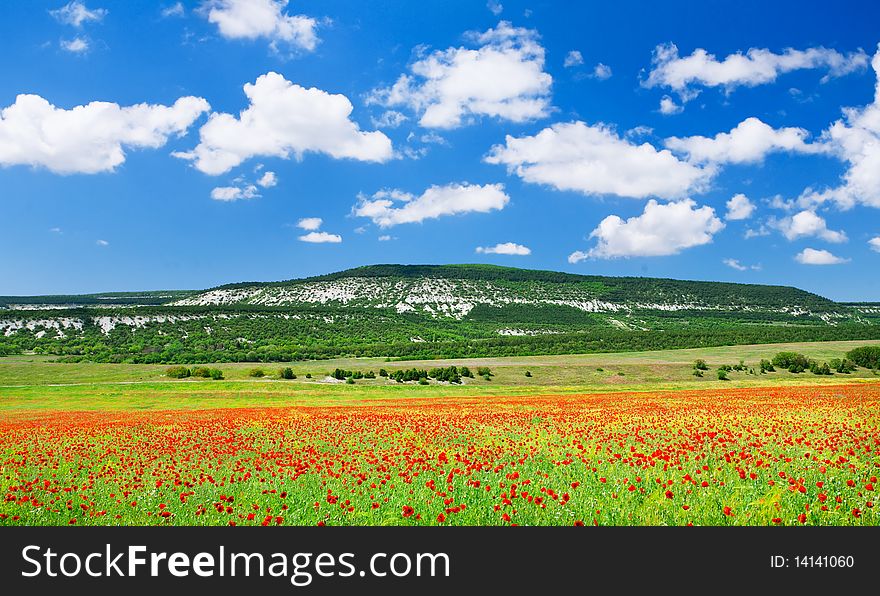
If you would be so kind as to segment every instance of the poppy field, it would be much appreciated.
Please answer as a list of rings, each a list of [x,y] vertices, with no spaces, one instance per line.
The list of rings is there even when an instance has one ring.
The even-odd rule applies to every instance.
[[[877,477],[880,473],[880,384],[863,383],[847,385],[534,396],[437,398],[351,405],[144,411],[11,411],[0,421],[0,525],[818,525],[877,525]]]

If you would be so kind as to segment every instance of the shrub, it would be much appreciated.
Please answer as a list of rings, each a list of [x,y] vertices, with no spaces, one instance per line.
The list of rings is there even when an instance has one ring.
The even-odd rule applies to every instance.
[[[775,368],[773,364],[770,360],[762,359],[760,362],[760,372],[763,374],[769,372],[775,372]]]
[[[209,370],[209,375],[212,380],[223,380],[224,377],[222,371],[219,369],[214,368]]]
[[[478,367],[477,371],[477,375],[485,377],[489,376],[493,376],[493,374],[489,368],[487,367]]]
[[[249,377],[260,378],[265,376],[265,372],[263,369],[257,368],[253,368],[255,369],[251,369],[247,372]]]
[[[310,373],[306,373],[305,378],[310,379],[312,378],[312,374]]]
[[[856,368],[855,364],[847,358],[842,359],[832,359],[829,363],[830,367],[838,373],[844,374],[848,374],[854,372]]]
[[[428,385],[429,383],[427,379],[425,378],[420,378],[418,382],[419,385]]]
[[[880,346],[863,346],[847,352],[846,357],[855,365],[871,369],[875,369],[880,368]]]
[[[355,384],[355,380],[352,378],[350,377],[346,379],[346,384]]]
[[[211,369],[204,367],[194,367],[191,372],[191,376],[195,377],[206,378],[211,378]]]
[[[532,374],[529,370],[525,371],[525,377],[532,377]]]
[[[794,352],[778,352],[771,361],[773,365],[780,368],[787,369],[791,372],[798,373],[802,372],[810,367],[810,360],[802,354]]]
[[[463,366],[459,368],[459,372],[460,376],[470,378],[474,378],[474,373],[468,368],[469,367]]]
[[[428,372],[428,376],[442,382],[447,382],[457,384],[461,382],[461,376],[459,370],[456,366],[432,369]]]
[[[701,359],[697,359],[694,364],[694,369],[700,371],[704,371],[709,370],[709,367],[705,360]]]
[[[296,375],[295,375],[290,367],[284,367],[279,373],[279,377],[283,379],[291,380],[292,379],[296,379]]]
[[[703,377],[704,375],[703,371],[695,368],[692,373],[694,377]]]
[[[815,361],[811,361],[810,366],[810,370],[813,374],[820,375],[831,375],[832,373],[831,369],[828,363],[824,362],[820,365]]]
[[[719,368],[717,371],[717,376],[718,380],[724,381],[728,380],[728,371],[723,368]]]
[[[376,378],[376,374],[371,370],[364,374],[364,378],[370,379],[374,379]]]
[[[165,373],[167,377],[174,378],[186,378],[190,376],[191,372],[189,368],[182,366],[175,366],[167,368]]]
[[[389,376],[387,370],[383,368],[382,367],[379,371],[379,376],[383,377],[387,377]]]

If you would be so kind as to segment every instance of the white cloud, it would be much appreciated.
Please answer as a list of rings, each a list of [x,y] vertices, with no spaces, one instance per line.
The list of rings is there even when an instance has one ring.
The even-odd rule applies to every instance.
[[[677,104],[670,96],[666,95],[661,98],[659,105],[659,110],[661,114],[666,115],[672,115],[680,113],[683,111],[683,106]]]
[[[576,262],[585,258],[609,258],[676,255],[685,249],[710,243],[714,234],[724,228],[723,222],[715,216],[714,209],[707,206],[699,207],[690,199],[661,204],[652,199],[646,204],[643,214],[624,220],[615,215],[607,216],[591,234],[589,238],[597,238],[597,245],[587,253],[578,252],[569,257],[570,262]]]
[[[49,231],[53,233],[59,234],[63,233],[62,229],[59,227],[54,227],[49,229]]]
[[[171,106],[144,104],[122,107],[115,103],[93,102],[67,110],[58,108],[38,95],[18,95],[14,104],[0,110],[0,166],[27,165],[43,167],[57,173],[92,173],[112,171],[126,160],[125,148],[161,148],[171,135],[181,136],[199,116],[210,108],[208,102],[199,97],[181,97]]]
[[[873,102],[862,108],[843,108],[844,118],[835,122],[823,134],[823,139],[831,148],[835,155],[848,164],[848,168],[844,175],[840,186],[819,191],[807,188],[798,200],[799,204],[807,206],[819,204],[826,201],[834,201],[843,208],[850,208],[857,204],[861,204],[880,208],[880,44],[873,58],[872,66],[877,78]]]
[[[871,249],[877,252],[880,252],[880,235],[869,240],[868,243]]]
[[[700,167],[680,160],[667,150],[658,150],[649,143],[637,145],[619,137],[613,129],[603,124],[590,126],[582,122],[556,124],[544,129],[534,136],[515,138],[508,134],[505,145],[495,145],[484,160],[492,164],[502,164],[527,182],[550,185],[558,190],[572,190],[588,195],[612,194],[625,197],[644,198],[651,196],[668,197],[680,197],[692,190],[698,190],[705,185],[711,173]]]
[[[198,9],[211,23],[216,24],[221,35],[228,39],[247,39],[252,40],[260,38],[268,39],[276,50],[280,41],[295,48],[311,51],[315,48],[318,42],[316,31],[318,23],[314,18],[303,15],[289,15],[285,10],[289,0],[205,0]]]
[[[761,270],[761,265],[746,265],[735,259],[729,258],[725,258],[722,262],[726,265],[738,271],[745,271],[750,270],[757,271]]]
[[[260,178],[256,184],[263,188],[270,188],[276,186],[278,183],[278,179],[276,174],[271,171],[266,171]]]
[[[575,251],[569,255],[567,259],[570,264],[576,264],[591,257],[588,252],[579,251]]]
[[[598,63],[593,70],[593,77],[599,80],[606,80],[611,77],[613,73],[611,67],[602,63]]]
[[[216,201],[229,202],[240,200],[247,200],[260,197],[259,191],[255,185],[251,184],[238,186],[216,187],[211,192],[211,198]]]
[[[424,127],[449,129],[462,126],[464,118],[486,116],[517,122],[528,121],[547,116],[550,109],[550,90],[552,77],[544,71],[544,49],[538,42],[538,34],[533,30],[515,27],[503,20],[498,26],[483,33],[471,33],[466,36],[479,46],[475,49],[461,47],[435,51],[419,59],[410,66],[411,74],[403,74],[391,87],[374,90],[367,98],[367,102],[388,107],[405,106],[419,115],[419,124]]]
[[[49,11],[52,16],[60,23],[70,25],[78,28],[87,22],[100,22],[108,14],[108,10],[101,8],[93,9],[88,9],[84,3],[78,0],[75,0],[58,9]]]
[[[386,110],[377,118],[371,118],[373,126],[377,128],[395,128],[399,126],[404,122],[408,120],[408,117],[404,114],[398,111],[392,110]]]
[[[310,243],[342,243],[342,237],[337,234],[333,234],[321,231],[314,231],[307,234],[299,236],[299,241]]]
[[[493,246],[484,247],[480,246],[475,249],[475,252],[479,254],[491,254],[508,255],[525,256],[531,254],[531,249],[525,246],[511,242],[507,242],[505,243],[500,243]]]
[[[723,260],[724,264],[736,270],[740,271],[744,271],[749,270],[747,266],[741,264],[737,259],[728,258]]]
[[[393,237],[390,235],[381,235],[378,237],[378,241],[383,242],[385,242],[393,240]]]
[[[580,51],[576,50],[570,50],[566,56],[564,62],[564,67],[567,68],[583,65],[584,61],[583,57]]]
[[[322,218],[315,217],[301,218],[296,225],[300,228],[307,231],[315,231],[319,229],[323,223]]]
[[[681,138],[677,137],[670,137],[665,140],[665,147],[686,155],[694,162],[733,163],[739,164],[760,162],[768,153],[776,151],[787,151],[799,153],[817,153],[827,151],[823,144],[809,144],[804,141],[810,135],[805,129],[791,127],[775,129],[755,117],[749,117],[741,122],[728,133],[718,133],[714,137],[694,136]]]
[[[98,239],[96,242],[97,245],[103,247],[109,246],[109,242],[105,240],[101,239]]]
[[[728,200],[726,204],[727,209],[726,220],[744,220],[750,218],[757,207],[750,201],[746,195],[739,193]]]
[[[483,213],[503,209],[509,201],[509,197],[504,191],[503,185],[499,184],[473,185],[465,183],[440,186],[431,186],[418,197],[399,190],[385,190],[377,192],[370,197],[361,196],[353,211],[354,215],[369,218],[379,227],[384,228],[406,223],[419,223],[425,220],[444,216],[476,212]]]
[[[181,17],[185,15],[185,9],[181,1],[176,3],[161,10],[161,16],[164,18],[177,17]]]
[[[652,69],[648,77],[642,84],[646,87],[664,87],[673,90],[685,101],[692,99],[699,93],[698,87],[723,87],[727,93],[739,86],[755,86],[774,82],[778,75],[800,69],[824,69],[828,71],[823,81],[831,77],[841,76],[865,68],[868,56],[861,50],[847,54],[821,47],[809,48],[805,50],[785,49],[779,54],[766,49],[751,48],[745,53],[732,54],[721,60],[699,47],[690,56],[680,57],[678,49],[673,43],[656,46],[652,60]]]
[[[625,131],[624,136],[625,138],[630,139],[639,138],[653,135],[654,129],[651,127],[644,125],[639,125]]]
[[[487,4],[487,8],[496,16],[500,15],[503,11],[504,7],[498,0],[488,0]]]
[[[849,259],[838,257],[826,250],[818,250],[811,248],[806,248],[795,256],[795,260],[802,264],[811,265],[830,265],[846,263]]]
[[[62,40],[59,42],[61,48],[65,51],[76,54],[86,53],[90,49],[90,45],[88,39],[81,37],[76,37],[70,40]]]
[[[299,159],[307,152],[321,152],[336,158],[348,158],[365,161],[384,162],[393,156],[391,140],[380,131],[364,132],[350,118],[353,106],[345,95],[334,95],[316,88],[307,89],[292,83],[279,74],[271,72],[257,78],[256,83],[244,84],[244,91],[249,100],[249,106],[236,117],[226,113],[212,113],[207,123],[200,128],[200,144],[191,152],[177,152],[175,156],[193,161],[196,168],[205,173],[215,175],[224,173],[248,159],[256,156],[295,157]]]
[[[770,222],[771,226],[777,229],[790,241],[805,237],[817,237],[831,243],[847,242],[847,235],[842,231],[836,231],[828,229],[826,222],[821,216],[817,215],[814,211],[804,210],[792,216]]]
[[[772,233],[766,225],[762,224],[757,228],[751,228],[747,229],[744,235],[744,239],[751,239],[753,238],[769,236]]]

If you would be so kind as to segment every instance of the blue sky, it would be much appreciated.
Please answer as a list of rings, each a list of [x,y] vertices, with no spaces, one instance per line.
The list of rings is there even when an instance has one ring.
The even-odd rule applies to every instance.
[[[880,300],[880,102],[875,96],[880,7],[861,2],[621,3],[501,2],[382,2],[236,0],[141,2],[3,2],[0,47],[6,59],[0,85],[0,295],[207,287],[223,283],[301,277],[372,263],[488,263],[606,275],[635,275],[793,285],[840,300]]]

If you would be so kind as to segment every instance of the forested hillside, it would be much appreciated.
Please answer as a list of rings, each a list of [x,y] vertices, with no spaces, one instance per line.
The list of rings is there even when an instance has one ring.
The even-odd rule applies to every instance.
[[[414,266],[381,265],[358,268],[323,276],[282,282],[231,284],[203,291],[175,291],[0,299],[0,355],[27,352],[54,354],[61,358],[116,362],[160,362],[285,361],[350,355],[418,358],[618,351],[793,341],[880,338],[880,309],[868,304],[839,304],[797,288],[648,278],[588,276],[478,265]]]

